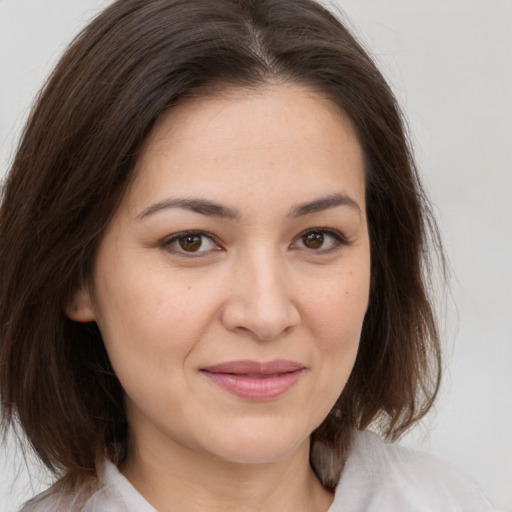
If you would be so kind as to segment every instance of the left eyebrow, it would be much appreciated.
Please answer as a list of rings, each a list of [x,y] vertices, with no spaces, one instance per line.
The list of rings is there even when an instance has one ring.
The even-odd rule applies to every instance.
[[[185,209],[205,216],[216,217],[239,220],[240,215],[235,209],[219,204],[215,202],[199,198],[171,198],[156,203],[143,210],[137,217],[139,220],[145,218],[163,210],[170,209]]]
[[[288,215],[290,217],[298,217],[319,212],[340,206],[346,206],[357,211],[361,216],[361,209],[357,202],[347,195],[341,193],[337,193],[311,201],[299,204],[293,207]]]

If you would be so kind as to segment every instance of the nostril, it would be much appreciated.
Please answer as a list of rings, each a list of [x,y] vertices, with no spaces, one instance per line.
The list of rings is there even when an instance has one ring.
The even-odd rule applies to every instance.
[[[226,304],[221,314],[221,321],[225,328],[231,331],[250,336],[261,341],[270,341],[290,332],[300,322],[300,317],[297,310],[290,302],[281,305],[267,303],[264,311],[253,304],[240,301],[232,301]]]

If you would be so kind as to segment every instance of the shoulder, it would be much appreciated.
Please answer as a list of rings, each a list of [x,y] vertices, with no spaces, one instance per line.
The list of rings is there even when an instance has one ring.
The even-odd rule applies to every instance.
[[[63,491],[57,483],[44,492],[43,492],[30,500],[21,508],[20,512],[81,512],[83,508],[83,496],[74,495]]]
[[[64,480],[60,480],[48,489],[30,500],[21,508],[20,512],[83,512],[86,504],[90,499],[98,493],[100,487],[97,479],[91,479],[85,482],[79,487],[71,490]]]
[[[156,512],[154,508],[145,500],[110,461],[105,460],[99,465],[98,472],[99,476],[84,484],[71,492],[59,481],[48,490],[26,503],[20,512]]]
[[[436,457],[397,445],[384,443],[377,435],[370,432],[358,432],[355,436],[352,448],[337,488],[335,502],[330,512],[394,512],[401,510],[424,512],[489,512],[494,510],[475,483],[462,472]]]

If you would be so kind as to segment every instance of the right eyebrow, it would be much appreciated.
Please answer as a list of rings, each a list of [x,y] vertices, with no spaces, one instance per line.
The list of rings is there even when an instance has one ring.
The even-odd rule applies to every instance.
[[[169,198],[151,205],[144,209],[141,213],[137,215],[137,219],[143,219],[163,210],[177,208],[185,209],[203,215],[211,217],[217,217],[236,220],[239,220],[241,217],[240,213],[235,209],[220,204],[213,201],[197,198]]]
[[[292,208],[289,215],[292,217],[298,217],[315,213],[340,206],[346,206],[359,213],[361,217],[361,208],[356,201],[344,193],[336,193],[331,195],[323,197],[304,203],[299,204]]]

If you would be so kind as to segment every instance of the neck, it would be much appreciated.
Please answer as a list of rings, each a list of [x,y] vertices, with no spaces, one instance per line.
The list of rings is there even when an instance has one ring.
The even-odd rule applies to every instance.
[[[243,510],[248,512],[271,511],[287,512],[326,512],[334,497],[323,488],[309,465],[309,440],[306,440],[302,445],[285,459],[270,463],[246,464],[235,463],[221,459],[213,455],[203,454],[199,455],[194,451],[180,445],[168,450],[154,450],[135,441],[132,451],[121,471],[154,508],[161,512],[184,510],[188,512],[227,512]]]

